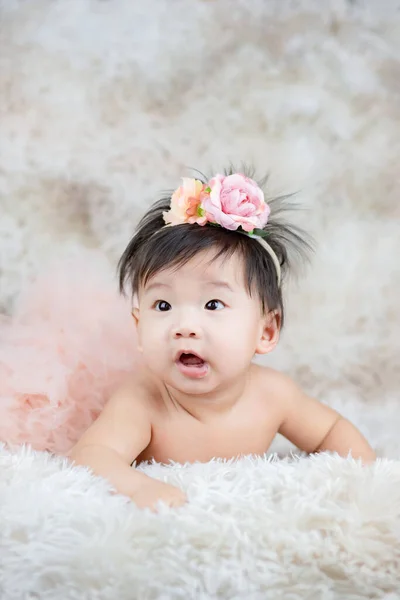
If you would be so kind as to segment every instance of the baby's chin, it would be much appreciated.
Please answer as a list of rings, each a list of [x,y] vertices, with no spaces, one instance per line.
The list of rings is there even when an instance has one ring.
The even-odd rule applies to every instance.
[[[214,391],[218,386],[216,382],[212,378],[207,376],[199,378],[190,378],[182,376],[183,377],[171,377],[169,385],[177,391],[190,395],[200,395],[207,394]]]
[[[172,390],[185,395],[196,397],[201,397],[213,393],[223,386],[220,381],[218,381],[214,374],[209,372],[205,376],[199,377],[189,377],[184,375],[178,371],[179,372],[165,373],[159,375],[160,380]]]
[[[209,363],[203,368],[186,369],[177,364],[167,365],[163,365],[161,360],[153,360],[148,361],[148,368],[157,379],[163,384],[172,389],[180,393],[192,396],[201,396],[209,394],[216,393],[220,390],[222,391],[233,384],[237,378],[241,377],[247,369],[241,368],[231,368],[234,366],[227,361],[220,369],[216,369]]]

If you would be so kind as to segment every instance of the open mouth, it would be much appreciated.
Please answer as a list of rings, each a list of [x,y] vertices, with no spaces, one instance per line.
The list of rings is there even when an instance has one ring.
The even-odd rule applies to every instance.
[[[191,352],[181,352],[177,360],[186,366],[195,366],[200,367],[204,365],[205,361],[199,356]]]
[[[181,352],[177,355],[176,360],[176,364],[182,374],[189,377],[194,378],[199,378],[205,376],[208,372],[208,365],[206,361],[199,355],[189,351],[185,352]]]

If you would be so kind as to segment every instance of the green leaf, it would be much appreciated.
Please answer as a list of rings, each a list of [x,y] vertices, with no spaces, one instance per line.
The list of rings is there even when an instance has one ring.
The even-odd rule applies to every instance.
[[[205,216],[205,210],[199,205],[197,209],[197,216],[201,217]]]
[[[211,189],[208,185],[207,189],[206,187],[205,190],[207,193],[211,193]]]
[[[263,238],[268,236],[268,232],[262,229],[254,229],[252,232],[253,235],[256,235]]]

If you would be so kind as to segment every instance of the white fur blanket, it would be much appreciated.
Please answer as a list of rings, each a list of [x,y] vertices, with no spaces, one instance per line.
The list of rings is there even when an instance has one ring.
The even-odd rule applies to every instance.
[[[2,600],[38,599],[43,600],[92,599],[102,600],[163,599],[224,599],[269,600],[332,599],[399,598],[400,582],[400,462],[383,458],[371,467],[364,467],[355,461],[328,455],[279,460],[272,456],[263,458],[246,457],[237,461],[215,461],[205,464],[160,466],[156,464],[143,467],[148,474],[181,486],[188,493],[189,503],[178,511],[165,508],[158,514],[139,510],[121,496],[111,495],[105,481],[95,478],[82,468],[73,468],[64,460],[23,448],[12,454],[3,447],[0,454],[0,583]]]

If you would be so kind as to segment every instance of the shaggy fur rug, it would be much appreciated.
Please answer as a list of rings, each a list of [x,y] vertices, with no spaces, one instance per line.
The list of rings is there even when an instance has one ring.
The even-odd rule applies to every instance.
[[[2,600],[38,599],[43,600],[90,599],[113,600],[188,599],[265,600],[326,600],[397,599],[400,586],[400,462],[383,459],[367,469],[354,461],[327,455],[283,461],[246,457],[237,461],[202,464],[161,466],[156,464],[143,467],[148,474],[180,486],[187,491],[190,503],[178,510],[163,509],[159,515],[137,509],[122,497],[110,495],[104,480],[94,478],[83,468],[72,468],[61,460],[23,448],[16,453],[0,452],[0,532],[1,552],[0,581]]]
[[[269,194],[299,192],[298,199],[307,209],[297,218],[316,238],[316,253],[308,272],[286,285],[287,322],[279,348],[265,362],[290,374],[306,391],[342,412],[364,432],[382,459],[367,470],[353,462],[327,456],[278,461],[244,458],[238,462],[144,467],[151,474],[181,484],[189,493],[190,503],[178,511],[151,515],[108,493],[106,484],[54,457],[25,448],[2,449],[0,475],[0,600],[196,598],[355,600],[367,598],[400,599],[399,430],[400,347],[398,299],[400,293],[398,171],[400,132],[400,14],[396,0],[300,0],[296,2],[273,0],[148,0],[144,2],[88,0],[0,0],[0,310],[7,316],[0,320],[0,441],[31,444],[36,449],[64,450],[101,407],[112,381],[130,366],[133,344],[123,306],[101,282],[86,253],[97,255],[109,278],[137,220],[161,190],[174,188],[190,166],[213,174],[230,162],[253,162],[260,175],[270,171]],[[85,276],[82,284],[66,286],[64,262],[77,257]],[[51,291],[41,295],[21,290],[39,274]],[[279,438],[272,448],[281,457],[292,448]],[[51,277],[46,274],[50,259],[55,260]]]

